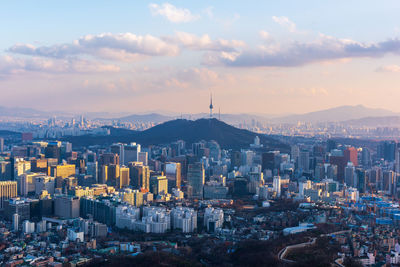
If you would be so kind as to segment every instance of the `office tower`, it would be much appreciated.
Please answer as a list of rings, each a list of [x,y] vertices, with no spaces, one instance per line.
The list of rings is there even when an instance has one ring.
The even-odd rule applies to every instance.
[[[0,181],[0,210],[3,210],[4,208],[3,202],[8,199],[13,198],[17,196],[17,182],[15,181]]]
[[[20,176],[18,180],[18,191],[21,196],[28,196],[28,194],[34,194],[35,192],[35,183],[37,178],[43,176],[43,174],[38,173],[34,173],[28,172],[30,173],[25,173]]]
[[[167,176],[154,176],[150,177],[150,192],[154,194],[155,195],[166,195],[168,192],[168,181],[166,177]]]
[[[243,196],[247,194],[248,194],[248,181],[246,178],[242,177],[236,177],[234,180],[233,190],[233,194],[237,196]]]
[[[16,212],[14,215],[13,213],[12,220],[12,227],[14,232],[18,232],[19,230],[19,224],[20,218],[18,217],[20,217]]]
[[[309,172],[310,168],[310,161],[309,152],[307,151],[301,151],[299,155],[298,164],[299,169],[300,169],[304,172]]]
[[[371,156],[370,150],[368,148],[364,147],[365,148],[362,148],[361,158],[362,164],[364,168],[370,167],[372,165]]]
[[[48,169],[48,175],[54,177],[66,178],[71,176],[75,176],[76,172],[76,169],[74,164],[66,164],[64,165],[49,166]]]
[[[180,189],[181,185],[181,163],[169,162],[165,164],[165,174],[168,180],[168,191],[171,192],[172,192],[172,188],[175,188]]]
[[[120,172],[120,167],[119,165],[111,164],[112,165],[108,165],[108,171],[107,182],[105,182],[109,185],[113,186],[117,185],[117,182],[119,178]]]
[[[139,152],[138,155],[138,162],[142,162],[143,164],[143,165],[147,166],[148,164],[148,152]]]
[[[344,157],[347,163],[348,162],[352,162],[354,166],[358,166],[358,154],[357,149],[356,149],[353,147],[348,147],[344,152]]]
[[[20,221],[29,220],[30,218],[30,209],[31,209],[29,200],[27,199],[19,198],[15,197],[17,198],[11,198],[5,201],[4,202],[4,216],[7,220],[12,221],[14,214],[18,214],[19,216]]]
[[[303,179],[299,181],[299,195],[300,197],[304,197],[304,191],[307,189],[311,189],[311,187],[312,185],[310,180],[305,180],[307,179],[301,178]]]
[[[382,141],[378,144],[377,153],[377,154],[379,158],[382,158],[387,161],[394,161],[395,159],[395,153],[397,145],[395,141]]]
[[[48,194],[53,195],[55,191],[56,185],[56,181],[54,177],[47,176],[43,175],[39,176],[35,179],[35,193],[37,196],[41,195],[43,191],[47,191]]]
[[[92,176],[96,184],[99,180],[98,171],[98,163],[96,162],[88,162],[86,168],[86,174]]]
[[[189,164],[187,177],[188,183],[192,188],[192,197],[195,198],[202,198],[203,194],[203,188],[205,181],[205,171],[202,163],[195,163],[193,164]]]
[[[108,165],[112,164],[119,165],[120,163],[120,157],[118,154],[108,153],[104,153],[100,155],[99,158],[98,162],[99,166]]]
[[[212,140],[207,143],[207,146],[210,152],[209,151],[210,159],[213,161],[220,161],[221,157],[221,150],[220,146],[216,141]]]
[[[273,179],[273,191],[276,192],[277,197],[280,197],[281,195],[281,177],[279,176],[274,176]]]
[[[205,148],[205,143],[201,142],[197,143],[193,143],[192,146],[192,150],[194,155],[198,156],[200,155],[200,151]]]
[[[271,170],[272,172],[275,168],[276,170],[276,158],[279,154],[279,151],[268,151],[270,152],[266,152],[262,153],[261,160],[262,167],[262,171],[267,170]]]
[[[318,164],[315,168],[314,176],[315,178],[320,180],[325,178],[325,166],[321,164]]]
[[[47,173],[48,165],[48,160],[46,159],[32,159],[31,162],[31,171],[34,172],[38,172]]]
[[[120,174],[118,180],[118,187],[121,188],[128,186],[130,183],[130,179],[129,168],[127,167],[121,167],[120,170]]]
[[[357,185],[353,187],[356,187],[358,189],[359,193],[365,193],[367,189],[367,182],[366,171],[362,169],[356,169],[356,177]]]
[[[392,171],[384,171],[383,173],[382,188],[386,193],[392,196],[394,196],[395,195],[397,190],[396,185],[396,174]]]
[[[0,159],[0,180],[3,181],[8,180],[12,180],[13,176],[12,163],[9,161],[1,161]]]
[[[344,173],[345,167],[346,167],[348,162],[346,160],[341,151],[335,151],[335,153],[331,153],[331,156],[329,157],[329,161],[332,165],[336,165],[337,167],[337,179],[339,182],[343,182],[344,180]]]
[[[352,162],[348,162],[347,166],[345,168],[344,177],[344,181],[348,187],[356,187],[357,185],[356,181],[355,180],[355,168]]]
[[[61,159],[61,142],[49,142],[46,147],[45,150],[45,157],[48,158],[53,158],[57,159],[58,163],[60,163]]]
[[[1,138],[0,136],[0,153],[4,152],[4,138]]]
[[[334,140],[331,139],[327,140],[327,146],[326,148],[327,152],[331,152],[332,150],[337,149],[337,142]]]
[[[253,162],[254,152],[250,150],[242,150],[241,153],[241,165],[246,166],[252,166],[253,164]]]
[[[107,165],[103,165],[102,164],[101,169],[99,180],[98,182],[101,184],[105,184],[107,183],[108,173],[108,167]]]
[[[238,151],[232,151],[231,154],[231,158],[230,156],[231,162],[231,169],[235,168],[235,167],[239,168],[241,164],[241,153]]]
[[[14,159],[14,180],[16,180],[20,177],[19,176],[23,174],[31,171],[31,163],[30,161],[26,161],[21,158],[18,158]]]
[[[129,145],[124,145],[123,150],[123,161],[122,161],[124,165],[128,165],[129,162],[137,162],[138,160],[138,154],[141,150],[141,148],[140,144],[132,143]]]
[[[136,207],[139,207],[143,205],[143,193],[138,190],[126,189],[123,192],[123,201],[132,205]]]
[[[329,164],[324,164],[324,165],[326,169],[326,177],[329,179],[333,179],[335,181],[339,180],[337,179],[338,169],[336,165],[334,165],[327,163]]]
[[[150,182],[149,184],[150,176],[150,170],[148,166],[142,166],[144,165],[140,162],[132,162],[128,164],[128,165],[130,176],[130,185],[131,185],[136,189],[143,189],[148,191],[150,188]]]
[[[298,146],[297,145],[293,145],[292,147],[291,145],[291,157],[295,163],[298,161],[298,158],[300,154],[300,150]]]
[[[79,217],[80,211],[80,202],[79,197],[69,196],[63,195],[59,195],[55,197],[54,207],[55,215],[65,219],[75,218]]]
[[[124,162],[123,158],[124,156],[124,144],[120,143],[115,143],[110,146],[110,150],[111,154],[117,155],[119,159],[121,164],[125,163]],[[104,164],[115,164],[117,163],[113,163],[109,162]]]

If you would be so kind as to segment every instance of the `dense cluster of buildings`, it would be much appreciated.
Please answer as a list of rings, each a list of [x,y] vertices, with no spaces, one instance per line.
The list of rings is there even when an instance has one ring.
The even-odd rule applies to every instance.
[[[0,209],[4,225],[3,233],[23,239],[33,235],[39,240],[46,233],[63,233],[64,247],[83,243],[90,247],[94,241],[106,238],[115,231],[126,231],[151,235],[164,234],[190,234],[210,233],[223,240],[239,241],[247,238],[270,239],[278,236],[308,231],[316,228],[315,224],[321,222],[351,226],[352,236],[344,235],[342,250],[343,255],[363,258],[367,257],[369,261],[399,261],[396,234],[379,245],[368,236],[380,230],[379,236],[385,235],[400,225],[400,210],[397,203],[399,198],[400,150],[398,144],[393,141],[385,141],[358,146],[341,144],[333,140],[305,139],[301,142],[292,142],[289,151],[269,151],[256,136],[252,145],[237,150],[221,148],[218,142],[201,140],[192,144],[179,140],[170,144],[146,146],[136,143],[116,143],[106,146],[88,146],[73,150],[71,143],[62,141],[30,141],[16,142],[0,139]],[[271,203],[289,199],[299,203],[300,212],[277,213],[273,216],[256,214],[250,218],[245,217],[258,207],[267,209]],[[314,203],[334,210],[339,209],[334,215],[324,213],[303,215],[304,209],[315,208]],[[54,249],[53,261],[65,261],[62,249],[48,242],[42,246]],[[254,204],[249,206],[244,205],[240,211],[246,216],[238,215],[232,207],[237,199],[245,199]],[[23,254],[24,261],[30,261],[26,250]],[[13,257],[6,257],[6,261],[11,262]]]

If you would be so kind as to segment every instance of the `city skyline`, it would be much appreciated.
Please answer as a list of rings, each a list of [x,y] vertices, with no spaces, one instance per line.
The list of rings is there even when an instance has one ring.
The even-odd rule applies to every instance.
[[[400,97],[400,93],[394,85],[399,82],[400,22],[396,15],[400,2],[385,0],[383,4],[370,1],[355,1],[351,3],[304,1],[285,1],[278,3],[223,1],[216,2],[158,1],[112,4],[104,2],[66,3],[53,3],[48,0],[32,3],[26,1],[23,8],[12,2],[2,2],[0,23],[10,26],[0,29],[3,38],[0,42],[0,87],[2,91],[0,106],[16,106],[45,110],[113,112],[128,112],[133,113],[162,110],[180,113],[207,112],[205,104],[212,91],[216,111],[220,107],[223,113],[251,113],[274,114],[303,113],[345,105],[361,104],[374,108],[384,108],[400,113],[399,105],[383,96]]]

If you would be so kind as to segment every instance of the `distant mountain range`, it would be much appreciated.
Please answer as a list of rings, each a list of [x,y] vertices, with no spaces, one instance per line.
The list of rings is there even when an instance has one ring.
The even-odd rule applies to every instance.
[[[238,149],[248,147],[253,142],[255,137],[259,136],[261,143],[269,150],[280,150],[285,152],[289,152],[289,146],[271,137],[257,134],[256,133],[234,127],[216,119],[199,119],[194,121],[182,119],[178,119],[163,123],[144,131],[134,131],[123,129],[118,129],[110,127],[111,132],[110,136],[85,136],[67,137],[63,139],[69,141],[78,146],[83,146],[101,144],[109,144],[117,142],[129,143],[130,142],[137,142],[145,145],[170,143],[179,140],[183,140],[189,144],[203,140],[209,141],[214,140],[218,142],[222,148],[229,149]]]
[[[388,110],[382,109],[369,108],[361,105],[355,106],[343,106],[302,114],[298,114],[282,116],[257,114],[214,114],[213,118],[219,118],[223,121],[229,124],[237,125],[244,122],[249,124],[253,121],[276,124],[283,123],[293,124],[299,122],[308,122],[312,123],[323,122],[340,122],[364,119],[371,123],[375,118],[388,117],[387,122],[395,120],[394,117],[400,117],[400,113],[396,113]],[[186,114],[176,115],[156,112],[145,114],[135,114],[127,115],[127,113],[89,112],[83,114],[86,118],[102,120],[107,123],[113,121],[146,123],[150,122],[158,124],[172,120],[179,119],[197,120],[203,118],[209,118],[209,113]],[[68,118],[77,117],[77,114],[58,112],[48,112],[27,108],[16,108],[0,107],[0,116],[5,116],[27,118],[49,118],[55,116],[62,118]]]
[[[381,109],[368,108],[362,105],[358,105],[356,106],[342,106],[334,108],[313,112],[303,114],[299,114],[275,118],[271,120],[271,122],[282,123],[295,123],[300,121],[303,122],[309,122],[313,123],[320,122],[339,122],[343,121],[354,120],[369,117],[377,117],[396,116],[400,116],[400,113],[395,113],[389,110]]]

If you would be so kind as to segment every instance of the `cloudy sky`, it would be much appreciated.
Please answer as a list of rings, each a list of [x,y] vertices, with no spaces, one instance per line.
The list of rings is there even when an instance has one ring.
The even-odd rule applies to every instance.
[[[215,106],[225,113],[263,113],[268,114],[301,113],[343,105],[363,104],[367,106],[385,108],[400,112],[400,39],[400,0],[322,1],[318,0],[242,1],[227,0],[181,1],[11,1],[0,2],[0,105],[37,108],[43,110],[133,112],[144,112],[158,110],[193,113],[207,111],[210,92],[213,92]]]

